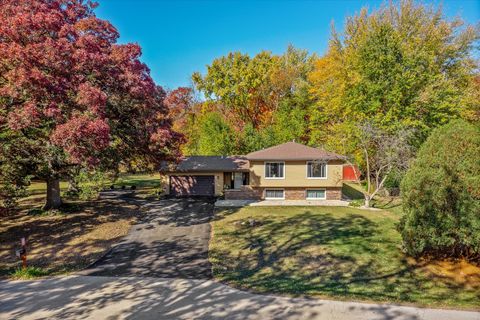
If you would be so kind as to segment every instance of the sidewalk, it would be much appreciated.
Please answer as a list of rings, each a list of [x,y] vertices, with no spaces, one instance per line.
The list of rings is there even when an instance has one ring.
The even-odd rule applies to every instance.
[[[158,278],[69,276],[67,277],[56,277],[33,281],[0,281],[0,319],[178,319],[226,319],[231,320],[258,319],[266,320],[271,319],[364,320],[480,320],[480,313],[475,312],[420,308],[383,304],[373,304],[261,295],[244,292],[210,280],[163,279]]]
[[[214,203],[216,207],[232,207],[255,206],[348,206],[350,202],[342,200],[263,200],[259,201],[251,200],[218,200]]]

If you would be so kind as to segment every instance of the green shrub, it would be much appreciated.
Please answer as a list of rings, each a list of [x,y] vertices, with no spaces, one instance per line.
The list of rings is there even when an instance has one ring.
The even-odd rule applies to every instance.
[[[461,120],[456,120],[443,127],[436,129],[421,147],[418,156],[406,174],[401,185],[404,215],[398,227],[403,239],[405,251],[414,256],[427,255],[441,257],[465,257],[472,260],[480,259],[480,128]]]
[[[404,173],[399,170],[392,170],[388,175],[385,181],[383,186],[384,188],[388,193],[388,195],[398,195],[398,192]]]
[[[78,188],[75,192],[80,200],[92,200],[97,198],[100,191],[107,185],[108,179],[105,173],[99,170],[93,171],[81,170],[78,175],[74,177],[75,183]]]
[[[355,199],[351,201],[350,200],[349,206],[354,207],[360,207],[364,205],[365,201],[366,200],[360,199]]]
[[[17,205],[17,201],[18,199],[27,195],[26,189],[25,185],[17,185],[10,182],[0,183],[0,206],[7,210],[14,209]]]

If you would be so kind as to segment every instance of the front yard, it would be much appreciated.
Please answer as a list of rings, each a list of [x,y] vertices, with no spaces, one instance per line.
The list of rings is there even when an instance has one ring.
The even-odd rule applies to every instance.
[[[94,262],[106,252],[126,234],[142,213],[141,208],[137,205],[128,203],[122,200],[108,199],[101,199],[86,201],[75,199],[64,198],[65,203],[61,210],[53,212],[43,212],[41,208],[45,200],[46,185],[42,182],[33,182],[28,189],[28,196],[19,200],[19,209],[0,218],[0,277],[34,277],[40,275],[48,275],[63,274],[81,269]],[[159,178],[154,175],[135,175],[123,175],[114,183],[117,190],[122,186],[130,187],[134,185],[138,188],[135,193],[142,196],[147,196],[154,193],[159,184]],[[28,237],[27,255],[29,267],[33,270],[22,271],[18,270],[22,262],[15,256],[15,250],[20,248],[20,238],[24,236]],[[62,193],[68,188],[67,183],[61,182]],[[104,187],[109,187],[111,181]]]
[[[353,208],[327,207],[247,207],[239,209],[217,210],[213,228],[213,238],[210,244],[210,260],[213,266],[213,273],[216,278],[237,287],[258,292],[294,295],[304,295],[357,300],[399,302],[424,306],[473,308],[478,309],[480,305],[480,268],[462,261],[456,262],[419,262],[405,256],[401,250],[401,238],[394,227],[400,216],[398,210],[388,211],[366,211]]]

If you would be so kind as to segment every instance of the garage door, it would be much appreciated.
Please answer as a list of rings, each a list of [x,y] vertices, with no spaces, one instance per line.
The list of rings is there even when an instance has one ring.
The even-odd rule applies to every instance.
[[[214,176],[170,176],[170,194],[176,196],[214,196]]]

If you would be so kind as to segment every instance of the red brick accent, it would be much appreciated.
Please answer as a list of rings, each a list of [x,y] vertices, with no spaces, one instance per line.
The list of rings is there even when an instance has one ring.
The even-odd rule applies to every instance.
[[[306,200],[306,189],[316,189],[312,187],[289,187],[283,188],[269,187],[267,188],[263,187],[259,187],[243,186],[238,190],[224,190],[225,200],[257,200],[264,199],[265,196],[264,191],[266,189],[283,189],[285,193],[285,200]],[[342,187],[326,187],[326,200],[341,200],[342,192]]]
[[[226,200],[260,200],[263,196],[263,189],[259,188],[253,188],[249,186],[241,186],[241,189],[235,190],[229,189],[231,190],[224,190],[224,196]]]
[[[305,200],[306,198],[306,188],[285,188],[285,199],[288,200]]]
[[[326,188],[326,199],[329,200],[341,200],[342,194],[342,188],[340,187],[334,187],[330,188]]]

